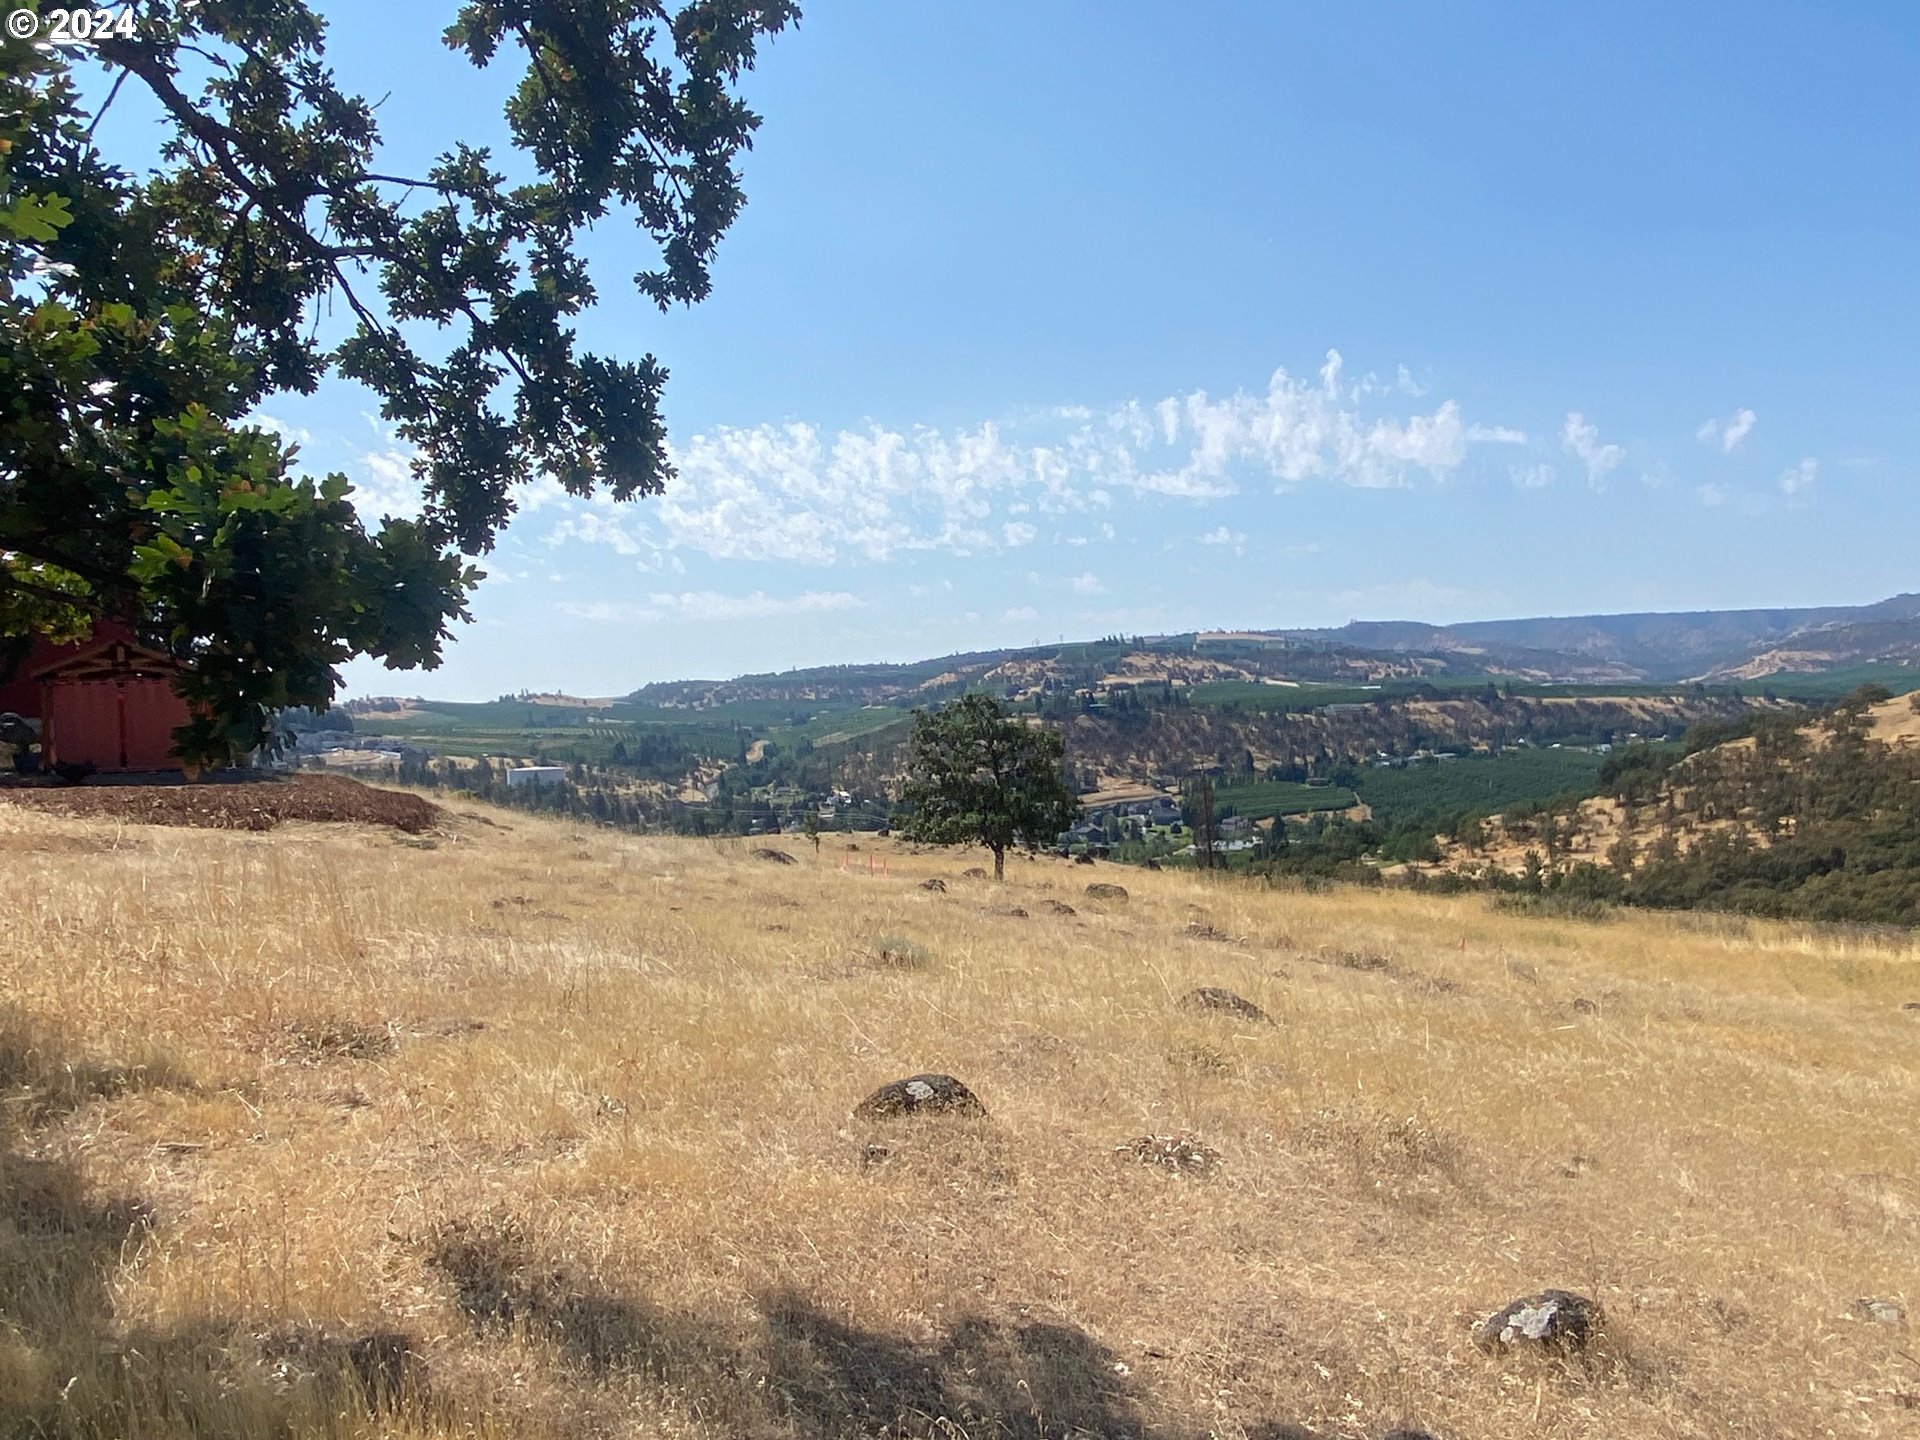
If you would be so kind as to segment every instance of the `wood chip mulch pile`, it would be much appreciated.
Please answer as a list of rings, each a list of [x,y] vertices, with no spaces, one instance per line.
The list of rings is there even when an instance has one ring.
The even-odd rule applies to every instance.
[[[58,814],[157,825],[263,831],[289,820],[360,823],[387,826],[415,835],[433,829],[447,818],[444,810],[419,796],[374,788],[338,775],[298,775],[185,783],[122,784],[94,782],[71,787],[11,786],[0,788],[0,801]]]

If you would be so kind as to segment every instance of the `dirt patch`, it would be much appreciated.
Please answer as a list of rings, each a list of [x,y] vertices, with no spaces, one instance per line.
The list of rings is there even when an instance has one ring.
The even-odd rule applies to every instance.
[[[345,822],[387,826],[415,835],[433,829],[447,818],[443,809],[418,796],[371,787],[345,777],[329,775],[297,775],[281,777],[194,783],[106,784],[59,788],[0,787],[0,800],[47,813],[154,825],[263,831],[289,820]]]

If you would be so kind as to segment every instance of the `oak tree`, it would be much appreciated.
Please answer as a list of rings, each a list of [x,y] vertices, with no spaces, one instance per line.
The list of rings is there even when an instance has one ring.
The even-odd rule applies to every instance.
[[[481,574],[473,566],[516,510],[516,489],[543,474],[572,494],[627,500],[660,492],[671,475],[659,405],[666,372],[652,357],[622,358],[583,349],[573,325],[598,297],[578,242],[587,226],[631,221],[644,257],[630,283],[662,310],[705,297],[714,248],[745,202],[736,165],[759,122],[736,92],[760,39],[798,19],[788,0],[471,0],[454,11],[444,42],[478,67],[510,61],[519,72],[506,105],[508,157],[450,138],[433,164],[406,174],[384,169],[375,106],[336,79],[326,60],[326,24],[305,0],[141,0],[135,29],[74,52],[0,38],[0,639],[72,638],[103,617],[129,622],[186,664],[180,687],[199,717],[179,738],[189,759],[218,762],[262,743],[278,708],[327,705],[340,683],[336,667],[356,654],[431,669]],[[249,419],[276,392],[310,393],[330,375],[367,386],[395,435],[411,449],[423,499],[417,519],[370,517],[355,509],[345,477],[297,474],[293,449]],[[138,169],[101,152],[101,116],[128,89],[144,89],[164,119],[158,162]],[[104,75],[84,91],[72,67],[98,63]]]
[[[936,710],[915,712],[907,773],[899,792],[900,811],[893,828],[906,839],[941,845],[980,843],[993,852],[995,879],[1004,878],[1004,852],[1018,842],[1032,847],[1050,841],[1073,824],[1079,805],[1062,772],[1063,740],[1058,732],[1028,725],[1023,719],[1008,716],[994,697],[970,693]]]

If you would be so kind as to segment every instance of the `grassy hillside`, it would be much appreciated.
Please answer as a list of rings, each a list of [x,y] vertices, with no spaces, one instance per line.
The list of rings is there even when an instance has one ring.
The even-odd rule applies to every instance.
[[[1891,941],[1754,922],[1629,915],[1599,927],[1502,915],[1473,897],[1271,891],[1198,877],[1020,860],[1000,889],[959,877],[970,857],[830,845],[781,867],[736,844],[626,837],[470,807],[436,837],[292,825],[261,837],[67,820],[0,807],[12,879],[0,901],[8,980],[0,1029],[0,1434],[64,1437],[559,1436],[1377,1437],[1402,1422],[1453,1437],[1759,1437],[1909,1434],[1919,1380],[1906,1327],[1854,1318],[1857,1299],[1920,1300],[1920,1164],[1912,1134],[1920,950]],[[1588,1291],[1611,1312],[1609,1347],[1590,1363],[1486,1358],[1468,1343],[1468,1322],[1543,1284]],[[853,1122],[850,1108],[879,1084],[926,1069],[960,1075],[990,1110],[987,1121]],[[1113,1153],[1118,1144],[1185,1129],[1221,1153],[1212,1176],[1170,1174]],[[1273,1025],[1184,1014],[1172,1002],[1195,985],[1229,985],[1271,1012]],[[397,1414],[369,1416],[367,1386],[404,1392]],[[1088,881],[1124,881],[1130,902],[1089,901]]]

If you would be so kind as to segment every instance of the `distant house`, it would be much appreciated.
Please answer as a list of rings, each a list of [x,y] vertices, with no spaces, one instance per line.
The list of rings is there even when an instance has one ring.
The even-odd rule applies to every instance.
[[[567,772],[564,766],[529,766],[510,768],[506,773],[506,781],[509,787],[539,786],[560,783],[565,780]]]

